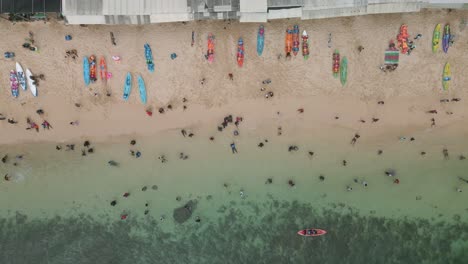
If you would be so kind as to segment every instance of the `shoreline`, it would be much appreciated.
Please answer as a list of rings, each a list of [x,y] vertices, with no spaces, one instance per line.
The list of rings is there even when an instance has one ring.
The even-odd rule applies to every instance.
[[[263,134],[274,134],[278,126],[288,129],[292,128],[299,138],[308,131],[313,131],[317,136],[337,134],[341,137],[351,137],[355,133],[365,134],[365,138],[359,141],[367,141],[368,137],[375,145],[391,141],[399,136],[419,135],[434,139],[436,134],[441,138],[449,138],[457,134],[461,137],[468,132],[468,127],[462,122],[468,109],[464,102],[467,98],[460,96],[461,102],[439,103],[437,98],[451,98],[447,96],[439,97],[435,95],[419,98],[417,103],[414,98],[396,98],[385,101],[385,105],[378,105],[376,101],[366,101],[341,95],[332,97],[325,95],[306,99],[292,98],[282,98],[264,99],[263,102],[255,99],[209,108],[202,105],[187,104],[188,109],[184,111],[179,106],[160,114],[154,111],[152,117],[148,116],[140,106],[119,104],[96,107],[92,106],[84,111],[68,107],[69,114],[63,111],[57,116],[60,107],[40,108],[46,110],[42,118],[35,113],[17,120],[22,123],[12,125],[3,120],[0,124],[0,144],[5,145],[24,143],[54,142],[59,143],[87,138],[93,141],[101,142],[114,138],[137,136],[144,137],[154,135],[160,132],[189,128],[203,132],[208,140],[210,134],[214,135],[218,133],[216,127],[221,123],[224,116],[231,113],[244,118],[244,128],[259,136]],[[49,131],[40,128],[39,132],[25,129],[27,125],[20,121],[30,115],[36,122],[47,119],[53,126]],[[79,120],[78,127],[67,123],[73,120]],[[439,114],[430,114],[426,112],[436,108]],[[435,118],[436,126],[431,128],[431,118]],[[304,113],[297,113],[298,108],[304,108]],[[67,119],[68,116],[80,117],[76,119]],[[372,118],[379,119],[373,123]],[[450,116],[445,112],[453,112]]]

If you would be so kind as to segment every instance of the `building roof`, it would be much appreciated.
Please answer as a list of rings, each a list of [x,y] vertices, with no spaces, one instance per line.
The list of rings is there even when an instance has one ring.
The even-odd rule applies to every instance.
[[[62,3],[61,5],[62,0],[0,0],[0,13],[27,13],[50,12],[61,12]]]

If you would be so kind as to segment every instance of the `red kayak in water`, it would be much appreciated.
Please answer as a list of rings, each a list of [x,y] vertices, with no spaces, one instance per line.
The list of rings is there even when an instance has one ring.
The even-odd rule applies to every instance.
[[[315,236],[319,236],[323,235],[327,233],[325,230],[320,229],[316,229],[312,228],[313,229],[306,229],[298,231],[297,234],[301,235],[302,236],[310,236],[314,237]]]

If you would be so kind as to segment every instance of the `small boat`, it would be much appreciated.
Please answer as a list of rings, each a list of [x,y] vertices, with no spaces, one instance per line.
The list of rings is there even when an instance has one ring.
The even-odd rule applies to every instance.
[[[129,96],[131,91],[132,83],[131,73],[129,72],[128,71],[125,82],[124,89],[123,99],[126,101],[128,100]]]
[[[327,232],[327,231],[320,229],[305,229],[297,232],[297,234],[298,234],[302,236],[309,236],[313,237],[325,235]]]
[[[262,55],[264,47],[264,26],[260,24],[257,37],[257,53],[260,57]]]
[[[433,33],[432,44],[432,49],[433,53],[436,53],[438,50],[440,46],[441,32],[441,24],[437,24],[435,28]]]
[[[23,90],[25,90],[27,89],[27,85],[25,75],[23,69],[19,63],[17,61],[16,64],[16,72],[19,84]]]
[[[285,45],[285,49],[286,57],[290,57],[291,56],[293,40],[293,31],[290,27],[286,30]]]
[[[407,30],[407,25],[403,24],[400,28],[400,32],[397,36],[398,46],[402,54],[407,54],[409,50],[408,41],[409,36]]]
[[[450,25],[448,24],[446,24],[444,28],[444,31],[442,43],[443,50],[446,54],[448,52],[450,41],[451,36],[450,31]]]
[[[214,60],[214,50],[215,46],[214,39],[214,35],[211,33],[208,34],[207,51],[206,58],[211,64]]]
[[[340,67],[340,55],[338,50],[336,49],[333,54],[332,58],[333,62],[332,67],[333,75],[335,78],[339,76],[338,75]]]
[[[341,61],[340,70],[340,80],[342,85],[344,86],[346,84],[347,80],[347,75],[348,61],[346,57],[343,57]]]
[[[445,65],[443,72],[443,76],[442,81],[444,91],[449,89],[449,85],[451,80],[451,73],[450,64],[447,62]]]
[[[237,53],[237,63],[239,67],[241,67],[243,66],[244,58],[245,54],[243,53],[245,52],[244,47],[244,43],[242,38],[239,38],[238,42]]]
[[[15,98],[19,96],[19,85],[17,76],[15,70],[11,70],[10,73],[9,77],[10,81],[11,91],[14,98],[15,96]]]
[[[83,70],[84,82],[87,87],[90,83],[90,70],[88,57],[85,56],[83,59]]]
[[[306,59],[307,60],[309,56],[309,48],[308,39],[308,35],[305,29],[302,34],[302,52],[304,59]]]
[[[101,80],[107,80],[107,68],[104,56],[102,56],[100,60],[100,74]]]
[[[34,97],[35,97],[39,94],[37,94],[37,89],[35,80],[33,80],[32,76],[33,76],[30,70],[28,69],[26,69],[26,78],[28,82],[28,84],[30,88],[30,90]]]
[[[298,54],[299,50],[300,43],[299,40],[299,27],[298,25],[294,25],[293,32],[293,37],[292,35],[293,41],[292,50],[295,57]]]
[[[147,42],[144,46],[145,50],[145,56],[146,60],[147,68],[150,72],[154,72],[154,65],[152,53],[151,49],[148,43]]]
[[[145,84],[143,79],[139,74],[138,78],[138,82],[140,95],[141,102],[144,104],[146,104],[147,100],[147,97]]]
[[[97,79],[97,70],[96,59],[94,55],[91,55],[89,58],[89,64],[90,72],[89,77],[90,75],[90,80],[91,82],[95,82]]]

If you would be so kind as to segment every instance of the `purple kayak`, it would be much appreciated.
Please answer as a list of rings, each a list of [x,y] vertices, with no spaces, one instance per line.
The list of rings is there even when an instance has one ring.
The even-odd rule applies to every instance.
[[[450,29],[450,25],[448,24],[446,24],[444,28],[443,38],[442,43],[443,50],[446,54],[448,51],[448,49],[450,45],[450,36],[451,38]]]

